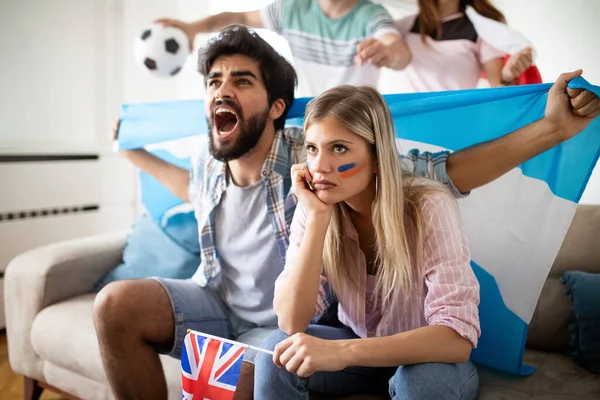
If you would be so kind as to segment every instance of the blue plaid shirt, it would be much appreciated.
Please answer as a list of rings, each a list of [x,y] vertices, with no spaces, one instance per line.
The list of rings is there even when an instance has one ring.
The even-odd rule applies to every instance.
[[[201,264],[192,279],[202,286],[218,287],[221,268],[216,244],[215,223],[215,215],[214,211],[227,187],[227,171],[226,164],[213,158],[206,147],[200,154],[193,159],[190,178],[189,197],[193,205],[198,226],[201,255]],[[265,183],[268,212],[282,260],[281,265],[283,270],[286,252],[289,242],[290,227],[297,202],[296,198],[291,191],[291,166],[306,161],[303,129],[290,127],[277,132],[271,149],[262,167],[261,178]],[[446,163],[449,153],[445,151],[436,153],[422,152],[414,148],[406,155],[401,156],[403,169],[416,175],[430,178],[447,185],[455,196],[461,196],[449,179],[446,172]]]

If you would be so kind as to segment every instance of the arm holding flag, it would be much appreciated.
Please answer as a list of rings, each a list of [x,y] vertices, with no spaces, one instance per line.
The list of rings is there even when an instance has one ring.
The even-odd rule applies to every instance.
[[[189,202],[188,192],[190,172],[184,169],[165,161],[149,152],[145,148],[140,149],[126,150],[122,150],[121,154],[136,167],[144,171],[157,180],[178,197],[185,202]],[[114,122],[111,128],[111,139],[116,140],[118,135],[119,125],[118,117]]]
[[[168,18],[161,18],[153,21],[167,27],[174,27],[182,30],[188,38],[189,42],[189,51],[193,51],[196,34],[216,32],[230,25],[239,24],[255,28],[265,28],[261,18],[260,10],[243,12],[224,12],[199,20],[192,22],[185,22],[180,20]]]
[[[561,75],[548,93],[548,99],[544,118],[499,138],[468,147],[450,154],[444,152],[426,155],[422,153],[408,154],[403,161],[418,163],[425,160],[426,176],[447,184],[455,196],[459,196],[496,179],[515,167],[573,137],[585,129],[592,120],[600,114],[600,101],[595,94],[587,90],[567,88],[568,82],[581,75],[581,71]],[[188,197],[189,172],[160,160],[142,149],[131,150],[134,146],[121,147],[121,153],[135,165],[144,170],[157,179],[185,202]],[[152,119],[144,113],[142,104],[134,116],[136,121],[141,117]],[[406,169],[420,175],[423,170],[409,164]],[[119,126],[118,121],[112,128],[113,140],[116,136]],[[447,176],[448,182],[443,181],[442,173]],[[129,110],[136,112],[137,108],[130,106]],[[129,122],[128,129],[132,129],[133,122]],[[152,111],[154,117],[155,107],[147,109]],[[207,128],[201,126],[200,133]],[[177,112],[174,116],[181,117]],[[190,136],[186,134],[180,137]]]
[[[581,75],[582,71],[562,74],[549,91],[544,117],[515,131],[496,139],[474,145],[452,153],[444,151],[434,153],[424,152],[414,149],[401,156],[404,170],[414,174],[436,180],[447,185],[455,197],[462,197],[470,191],[493,181],[519,165],[573,137],[585,129],[594,118],[600,115],[600,99],[591,91],[580,89],[567,88],[568,82]]]
[[[548,93],[548,98],[544,117],[537,121],[495,140],[483,143],[452,153],[448,158],[446,167],[448,176],[459,191],[464,193],[495,180],[515,167],[573,137],[585,129],[594,118],[600,115],[600,99],[593,93],[587,90],[567,88],[568,82],[577,77],[581,76],[582,70],[561,74]]]
[[[510,55],[505,64],[503,58],[495,58],[484,63],[483,68],[487,79],[492,87],[514,85],[519,77],[533,65],[532,47],[527,47],[511,55]]]
[[[511,85],[516,83],[520,76],[533,66],[533,55],[531,47],[526,47],[508,58],[502,68],[501,73],[501,79],[500,83],[504,85]]]

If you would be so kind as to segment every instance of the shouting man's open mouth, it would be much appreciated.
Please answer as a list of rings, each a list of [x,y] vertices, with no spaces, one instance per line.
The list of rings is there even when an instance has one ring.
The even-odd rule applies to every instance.
[[[215,107],[214,116],[214,126],[219,139],[225,139],[231,134],[232,134],[238,125],[239,117],[235,110],[231,107],[227,105],[220,105]]]

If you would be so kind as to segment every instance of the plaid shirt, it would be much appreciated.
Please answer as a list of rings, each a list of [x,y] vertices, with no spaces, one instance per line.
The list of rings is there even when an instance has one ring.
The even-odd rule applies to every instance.
[[[303,129],[292,127],[288,127],[276,133],[271,149],[262,167],[261,176],[265,183],[268,212],[281,257],[281,270],[285,264],[285,257],[289,242],[290,228],[297,202],[296,198],[291,191],[291,166],[306,161]],[[221,268],[216,246],[215,219],[214,211],[227,187],[227,171],[226,164],[213,158],[205,147],[202,152],[192,160],[189,191],[189,198],[194,207],[200,235],[201,264],[192,279],[202,286],[218,287]],[[461,196],[446,174],[446,162],[450,152],[428,153],[413,149],[405,156],[401,156],[403,169],[416,175],[430,178],[447,185],[455,196]]]

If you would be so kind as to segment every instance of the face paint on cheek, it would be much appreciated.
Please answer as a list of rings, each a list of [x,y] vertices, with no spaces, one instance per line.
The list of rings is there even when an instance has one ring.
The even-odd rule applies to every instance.
[[[348,163],[350,164],[345,164],[338,167],[338,171],[341,177],[344,178],[349,178],[356,175],[364,169],[364,165],[358,167],[356,163]]]

